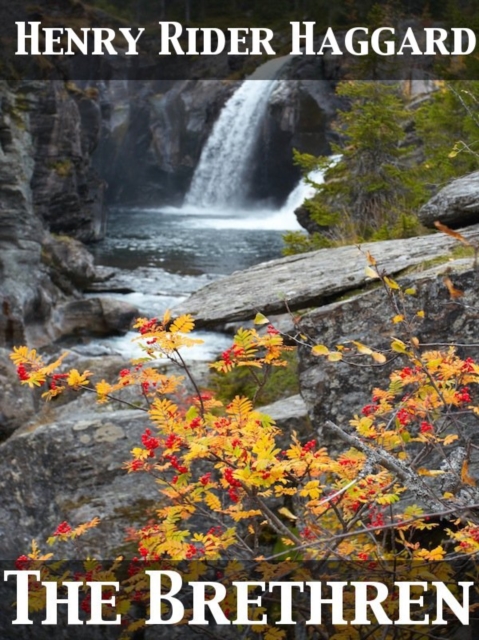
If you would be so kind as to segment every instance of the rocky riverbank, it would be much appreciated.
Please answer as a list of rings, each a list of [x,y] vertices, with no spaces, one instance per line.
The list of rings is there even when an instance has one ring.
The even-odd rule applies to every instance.
[[[473,256],[456,259],[453,252],[458,242],[448,236],[436,234],[427,237],[377,243],[373,247],[329,249],[276,261],[234,275],[209,285],[181,305],[181,312],[193,311],[201,321],[223,326],[233,320],[247,322],[258,310],[270,314],[270,320],[288,331],[307,336],[308,344],[321,343],[331,345],[357,340],[376,349],[388,348],[392,335],[391,312],[384,291],[368,279],[364,272],[366,262],[364,251],[370,249],[388,274],[396,274],[400,283],[416,287],[417,293],[410,302],[425,311],[425,319],[418,331],[419,339],[426,343],[474,343],[477,326],[477,273],[473,266]],[[89,552],[121,548],[125,528],[137,517],[139,521],[155,498],[156,490],[147,477],[131,479],[121,467],[147,424],[144,413],[115,407],[97,408],[88,395],[65,403],[41,406],[39,400],[9,378],[9,398],[16,397],[20,417],[27,422],[0,445],[0,493],[14,495],[16,499],[2,501],[2,519],[5,524],[0,547],[8,556],[23,548],[32,537],[45,537],[60,520],[80,521],[101,514],[105,522],[89,539]],[[384,382],[391,367],[373,366],[351,370],[347,365],[326,362],[311,355],[311,348],[305,344],[299,350],[300,398],[286,398],[278,405],[261,409],[278,418],[278,423],[288,429],[295,427],[308,439],[318,433],[322,443],[335,444],[323,426],[328,418],[344,425],[369,400],[372,389]],[[88,357],[71,354],[68,365],[97,371],[101,377],[111,378],[126,364],[122,358]],[[444,281],[445,274],[464,295],[459,300],[452,300]],[[301,311],[299,321],[283,314],[285,299],[296,311]],[[479,226],[462,231],[472,243],[479,237]],[[249,293],[248,299],[238,291],[240,286]],[[223,292],[223,306],[219,306],[219,291]]]

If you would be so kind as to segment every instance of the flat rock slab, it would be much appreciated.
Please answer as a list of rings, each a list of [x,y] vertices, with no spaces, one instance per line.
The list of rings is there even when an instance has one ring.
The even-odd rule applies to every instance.
[[[320,306],[329,302],[339,295],[358,288],[371,280],[365,273],[367,262],[365,254],[369,250],[377,261],[378,266],[391,275],[440,256],[447,256],[452,249],[460,246],[458,241],[444,234],[437,234],[401,240],[394,240],[363,244],[360,248],[353,246],[325,249],[266,262],[216,281],[201,289],[174,309],[175,314],[191,313],[195,317],[197,326],[219,326],[228,322],[251,319],[258,312],[265,314],[279,314],[291,310],[297,310]],[[464,236],[473,242],[479,240],[479,224],[462,230]]]

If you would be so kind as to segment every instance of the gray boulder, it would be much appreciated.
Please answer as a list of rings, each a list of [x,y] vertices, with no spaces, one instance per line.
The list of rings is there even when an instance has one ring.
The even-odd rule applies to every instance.
[[[453,228],[457,228],[463,226],[477,223],[479,219],[479,172],[475,172],[455,180],[441,190],[426,204],[419,210],[419,218],[423,225],[427,227],[433,228],[435,220]]]
[[[0,445],[1,456],[0,493],[4,498],[0,502],[0,549],[3,558],[14,558],[27,551],[33,538],[43,542],[56,528],[60,522],[67,520],[72,526],[99,516],[103,523],[82,541],[82,554],[94,553],[99,557],[124,544],[126,527],[142,522],[148,505],[157,499],[157,490],[154,480],[145,474],[127,474],[122,464],[130,458],[130,451],[133,446],[141,445],[140,436],[148,422],[148,415],[140,411],[107,409],[100,411],[92,404],[89,412],[81,402],[81,412],[75,412],[75,403],[70,403],[52,418],[46,411],[36,424],[16,432],[8,441]]]
[[[133,319],[139,315],[138,308],[124,301],[105,297],[95,297],[86,299],[72,300],[57,306],[54,311],[52,319],[57,337],[87,335],[105,336],[110,335],[123,335],[130,329]]]
[[[66,236],[54,236],[47,234],[42,246],[42,261],[48,268],[51,279],[61,290],[68,294],[72,293],[77,289],[82,290],[97,279],[93,256],[79,240]]]

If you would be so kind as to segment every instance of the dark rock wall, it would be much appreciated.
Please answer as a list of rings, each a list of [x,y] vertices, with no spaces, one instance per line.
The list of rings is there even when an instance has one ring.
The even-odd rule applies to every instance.
[[[91,167],[90,157],[98,142],[101,128],[101,114],[96,90],[84,91],[71,83],[55,82],[37,83],[35,99],[30,115],[32,137],[33,141],[35,166],[31,184],[33,195],[33,204],[36,215],[45,222],[48,229],[55,233],[64,233],[87,242],[99,239],[103,236],[105,228],[105,213],[103,205],[103,182]]]
[[[9,89],[5,83],[0,83],[0,294],[0,345],[9,347],[25,341],[26,336],[25,327],[27,323],[33,325],[45,317],[60,294],[52,284],[42,264],[42,243],[44,231],[41,221],[34,213],[32,193],[30,186],[35,166],[34,159],[34,146],[29,123],[30,100],[31,94],[26,92],[22,96],[22,108],[19,108],[19,95]]]

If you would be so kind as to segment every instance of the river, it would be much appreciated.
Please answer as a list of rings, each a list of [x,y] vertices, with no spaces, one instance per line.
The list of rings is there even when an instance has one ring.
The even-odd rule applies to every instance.
[[[255,210],[215,211],[195,210],[187,206],[183,209],[115,209],[110,212],[106,239],[92,247],[97,264],[114,268],[117,275],[104,287],[111,288],[112,295],[136,305],[144,317],[156,316],[173,307],[193,292],[217,278],[281,256],[284,230],[299,228],[294,215],[295,205],[303,199],[307,186],[302,184],[291,196],[283,208],[279,210],[259,209]],[[193,358],[208,358],[229,345],[230,337],[203,332],[212,348],[198,350]],[[133,354],[128,346],[133,336],[129,334],[125,337],[98,341],[101,345],[110,347],[115,351]]]

